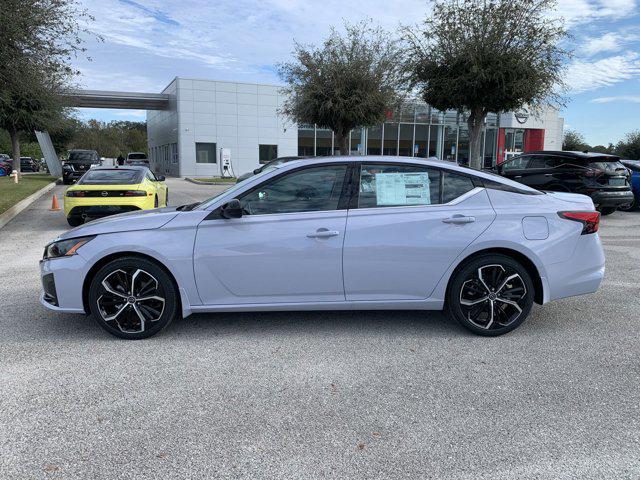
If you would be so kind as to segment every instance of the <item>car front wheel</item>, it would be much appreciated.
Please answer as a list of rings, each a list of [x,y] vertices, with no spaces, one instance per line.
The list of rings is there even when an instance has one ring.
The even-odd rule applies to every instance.
[[[153,336],[169,325],[178,312],[178,302],[177,291],[168,273],[157,264],[147,259],[135,257],[124,257],[110,262],[101,268],[92,280],[89,292],[90,309],[95,320],[104,330],[118,337],[128,339],[141,339]]]
[[[526,319],[532,307],[534,296],[534,288],[530,275],[522,265],[511,257],[500,254],[489,254],[476,257],[454,273],[448,289],[446,307],[448,314],[463,326],[476,334],[487,336],[498,336],[515,329]]]

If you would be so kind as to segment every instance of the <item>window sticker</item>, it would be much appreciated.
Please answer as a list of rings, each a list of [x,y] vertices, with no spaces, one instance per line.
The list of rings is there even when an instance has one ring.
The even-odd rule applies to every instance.
[[[379,173],[375,175],[376,195],[376,205],[381,206],[404,205],[427,205],[431,204],[430,197],[430,181],[428,173],[424,172],[417,172],[415,173]]]

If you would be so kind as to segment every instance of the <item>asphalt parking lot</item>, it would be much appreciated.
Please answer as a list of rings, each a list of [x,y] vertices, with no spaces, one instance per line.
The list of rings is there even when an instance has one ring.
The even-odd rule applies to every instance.
[[[173,323],[165,333],[144,341],[132,342],[112,338],[85,316],[53,314],[40,306],[38,263],[45,243],[67,228],[63,213],[47,211],[52,199],[47,195],[0,230],[0,479],[174,478],[460,478],[464,479],[563,478],[639,478],[640,470],[640,212],[614,214],[602,219],[601,232],[607,259],[606,279],[598,293],[535,307],[529,319],[518,330],[497,339],[472,336],[437,312],[315,312],[199,314]],[[178,179],[168,179],[172,204],[188,203],[211,196],[219,187],[194,185]]]

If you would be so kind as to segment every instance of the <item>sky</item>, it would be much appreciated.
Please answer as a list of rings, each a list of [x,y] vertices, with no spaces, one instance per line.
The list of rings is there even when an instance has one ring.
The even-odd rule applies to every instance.
[[[306,44],[320,44],[332,25],[339,27],[345,19],[352,23],[368,18],[392,32],[402,26],[416,26],[428,13],[429,3],[424,0],[244,0],[79,0],[96,20],[89,27],[103,38],[102,42],[90,36],[86,41],[88,58],[77,58],[75,65],[82,75],[76,80],[82,88],[127,91],[160,92],[175,76],[210,79],[253,82],[280,83],[274,68],[277,63],[290,60],[294,40]],[[565,120],[565,128],[579,131],[591,145],[615,143],[631,130],[640,129],[640,0],[558,0],[557,9],[551,14],[563,18],[572,36],[567,45],[575,53],[566,69],[567,105],[561,113]],[[96,118],[102,120],[145,120],[145,111],[82,109],[77,112],[82,119]]]

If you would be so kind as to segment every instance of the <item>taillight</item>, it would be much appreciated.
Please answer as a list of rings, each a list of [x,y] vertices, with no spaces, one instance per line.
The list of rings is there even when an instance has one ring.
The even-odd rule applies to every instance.
[[[129,190],[123,192],[123,196],[127,197],[136,196],[146,196],[147,194],[147,192],[143,190]]]
[[[69,190],[66,192],[66,196],[69,197],[84,197],[86,196],[86,192],[85,191],[75,190]]]
[[[600,217],[600,213],[596,211],[562,211],[557,213],[561,218],[582,223],[583,225],[582,235],[594,233],[598,232]]]
[[[600,176],[605,173],[603,170],[595,169],[589,169],[583,172],[583,176],[591,178],[595,178]]]

